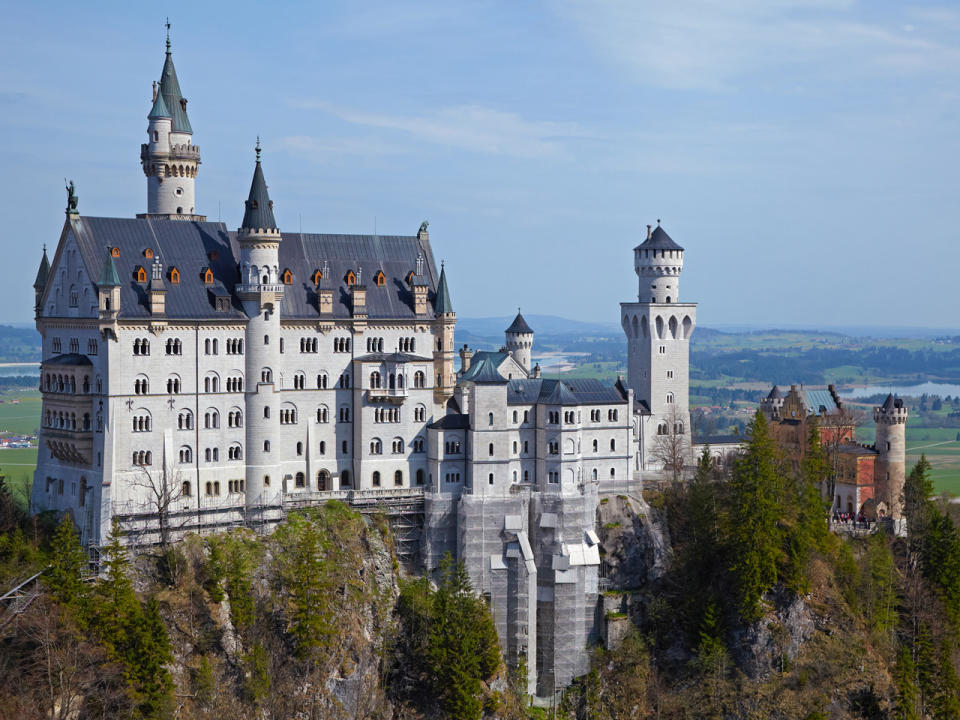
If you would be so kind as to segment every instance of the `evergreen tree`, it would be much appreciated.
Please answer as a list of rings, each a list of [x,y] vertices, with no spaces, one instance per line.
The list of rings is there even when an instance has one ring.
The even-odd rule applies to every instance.
[[[915,639],[914,650],[919,692],[919,704],[921,716],[926,715],[928,709],[936,694],[939,665],[937,661],[931,630],[925,622],[921,622]]]
[[[101,576],[96,588],[96,626],[101,639],[110,654],[122,660],[124,650],[131,646],[129,632],[140,618],[140,610],[130,577],[130,565],[128,555],[120,540],[122,533],[118,521],[114,519],[107,545],[101,549]]]
[[[45,575],[45,581],[56,600],[74,614],[75,620],[83,627],[88,619],[89,603],[89,589],[83,578],[88,568],[87,557],[81,546],[70,516],[66,513],[51,538],[48,569]]]
[[[916,668],[909,647],[905,645],[901,645],[898,650],[896,662],[894,669],[894,681],[897,690],[896,720],[920,720],[917,710],[918,692],[916,681]]]
[[[132,644],[125,654],[132,679],[140,699],[139,708],[144,717],[151,718],[167,717],[173,685],[166,666],[172,662],[171,648],[168,634],[159,612],[159,606],[155,597],[151,597],[143,610],[140,621],[130,629]]]
[[[781,559],[783,543],[779,525],[780,513],[779,501],[781,484],[777,450],[764,415],[758,410],[748,428],[749,442],[744,453],[735,463],[730,485],[732,505],[730,511],[730,536],[731,570],[735,578],[738,611],[745,621],[754,621],[762,615],[760,600],[778,579],[778,563]]]
[[[907,524],[907,531],[910,542],[910,547],[913,552],[922,552],[928,529],[935,509],[930,499],[934,495],[933,483],[930,477],[930,465],[924,453],[906,479],[903,492],[904,512]]]
[[[960,535],[950,516],[933,508],[926,532],[926,539],[923,545],[922,562],[924,575],[932,582],[945,604],[948,617],[956,628],[960,623]]]
[[[879,532],[872,535],[867,539],[863,570],[860,585],[860,601],[869,624],[877,632],[885,633],[893,631],[897,621],[895,574],[895,563],[885,533]]]
[[[939,658],[939,688],[931,704],[931,710],[935,720],[955,720],[960,717],[960,682],[952,661],[953,648],[949,638],[945,636],[941,639]]]

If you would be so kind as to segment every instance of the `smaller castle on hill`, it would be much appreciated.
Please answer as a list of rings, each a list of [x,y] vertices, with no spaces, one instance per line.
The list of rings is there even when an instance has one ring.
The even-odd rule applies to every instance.
[[[771,425],[772,433],[791,461],[798,467],[803,456],[810,422],[815,419],[818,425],[821,440],[837,470],[833,488],[825,488],[833,498],[831,512],[861,515],[872,520],[890,517],[898,527],[902,520],[902,494],[906,476],[905,429],[908,411],[902,399],[888,395],[883,404],[872,411],[876,428],[874,445],[857,443],[855,436],[857,417],[842,403],[833,384],[825,390],[809,390],[800,385],[791,385],[786,395],[775,385],[761,404],[761,409]]]

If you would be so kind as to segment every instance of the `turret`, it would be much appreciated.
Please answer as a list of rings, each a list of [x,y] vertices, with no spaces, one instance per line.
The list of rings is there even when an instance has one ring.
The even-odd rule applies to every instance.
[[[881,406],[874,408],[874,420],[876,424],[875,446],[878,453],[875,471],[877,486],[876,490],[878,498],[887,504],[889,516],[893,519],[899,530],[902,519],[903,501],[902,497],[906,474],[905,427],[908,416],[908,410],[901,398],[895,398],[891,393]]]
[[[531,371],[531,356],[534,333],[524,319],[518,308],[518,314],[505,332],[506,349],[513,357],[515,361],[523,367],[529,375]]]
[[[44,244],[42,258],[33,287],[35,291],[35,314],[39,317],[42,297],[49,274],[50,267],[46,251],[46,247]]]
[[[121,306],[120,297],[121,285],[111,249],[107,247],[106,256],[97,284],[99,309],[99,330],[104,337],[111,333],[116,340],[117,317]]]
[[[679,302],[679,279],[683,266],[683,248],[674,242],[657,222],[655,230],[651,225],[647,226],[647,239],[634,249],[634,258],[635,270],[639,278],[638,302],[663,303]]]
[[[784,396],[778,385],[774,385],[770,392],[765,398],[761,400],[761,409],[768,420],[778,420],[784,403]]]
[[[456,315],[452,307],[445,274],[445,268],[442,263],[440,276],[437,286],[434,308],[436,321],[435,330],[435,335],[437,343],[434,352],[434,367],[437,375],[435,389],[435,401],[439,403],[444,402],[452,396],[455,384],[454,367],[454,331],[456,320]]]
[[[165,59],[159,84],[154,83],[151,111],[148,115],[148,142],[141,145],[141,164],[147,180],[147,215],[165,216],[175,219],[206,220],[195,212],[195,178],[201,161],[199,148],[192,144],[192,129],[186,112],[187,100],[182,95],[172,59],[168,22]]]
[[[245,423],[246,431],[247,463],[245,493],[248,521],[257,523],[269,520],[268,513],[278,505],[282,486],[281,461],[283,454],[279,445],[279,423],[278,378],[280,370],[280,310],[284,287],[279,278],[278,255],[281,234],[274,217],[273,208],[261,164],[261,149],[258,137],[256,148],[256,163],[242,223],[237,234],[241,260],[241,282],[236,288],[249,320],[246,329],[245,371],[248,381],[245,386],[247,411],[252,421]]]

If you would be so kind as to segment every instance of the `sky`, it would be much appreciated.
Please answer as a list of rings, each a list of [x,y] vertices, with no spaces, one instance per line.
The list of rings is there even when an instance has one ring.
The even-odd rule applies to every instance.
[[[508,316],[516,309],[589,321],[617,322],[620,302],[637,300],[632,251],[656,220],[686,251],[679,299],[698,302],[700,325],[960,327],[954,288],[960,273],[960,132],[960,5],[881,0],[675,0],[362,2],[23,3],[1,0],[4,30],[0,53],[0,205],[4,220],[0,249],[11,272],[0,286],[0,322],[32,320],[32,284],[43,245],[56,246],[64,220],[64,177],[75,180],[81,215],[129,217],[146,210],[146,181],[138,164],[154,82],[162,70],[166,14],[170,13],[173,56],[203,162],[197,180],[197,211],[236,229],[250,184],[256,136],[262,137],[264,170],[283,231],[412,234],[428,219],[435,257],[445,262],[455,310],[462,317]]]

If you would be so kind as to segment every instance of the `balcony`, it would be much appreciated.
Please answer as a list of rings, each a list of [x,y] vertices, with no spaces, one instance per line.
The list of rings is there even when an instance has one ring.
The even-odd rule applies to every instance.
[[[270,293],[283,294],[285,285],[281,284],[261,284],[240,284],[236,285],[236,291],[241,294],[251,294]]]
[[[73,464],[86,465],[92,464],[93,430],[72,430],[64,428],[41,428],[41,437],[54,457],[61,461]]]
[[[406,387],[390,389],[384,388],[371,388],[366,391],[366,398],[369,403],[374,404],[388,404],[399,405],[403,403],[408,396],[408,391]]]

